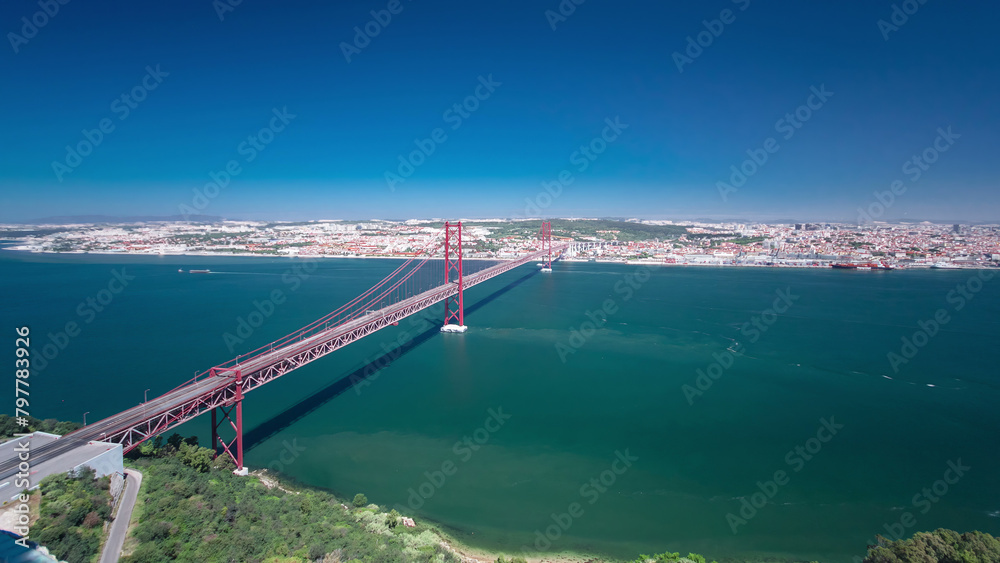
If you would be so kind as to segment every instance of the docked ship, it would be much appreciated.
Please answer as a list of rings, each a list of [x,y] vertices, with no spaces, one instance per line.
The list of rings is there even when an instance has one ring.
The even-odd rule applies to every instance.
[[[841,269],[849,269],[866,271],[871,270],[894,270],[896,267],[884,262],[877,263],[832,263],[830,267]]]
[[[933,264],[932,263],[931,268],[934,269],[961,269],[961,267],[955,264],[947,262],[937,262]]]

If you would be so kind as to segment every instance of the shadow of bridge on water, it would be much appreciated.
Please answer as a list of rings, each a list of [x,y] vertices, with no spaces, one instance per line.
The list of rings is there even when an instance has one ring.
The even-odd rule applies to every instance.
[[[440,327],[435,323],[431,328],[420,332],[401,345],[391,348],[384,353],[341,378],[317,391],[245,433],[243,445],[246,452],[281,432],[344,393],[375,377],[379,372],[422,344],[440,333]],[[469,316],[540,272],[536,268],[532,271],[481,299],[471,306],[465,307],[465,315]]]

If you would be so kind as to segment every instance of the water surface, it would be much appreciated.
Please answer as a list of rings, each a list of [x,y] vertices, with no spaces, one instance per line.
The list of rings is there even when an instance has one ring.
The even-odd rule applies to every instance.
[[[866,542],[911,511],[918,523],[905,533],[942,527],[1000,533],[998,374],[994,355],[1000,333],[997,282],[989,280],[960,311],[948,293],[974,275],[969,271],[846,272],[827,270],[655,267],[644,283],[628,280],[636,266],[561,262],[550,275],[525,266],[467,291],[467,334],[443,335],[419,318],[377,333],[247,395],[245,410],[250,467],[270,467],[302,482],[349,495],[362,491],[373,501],[441,522],[472,546],[516,552],[549,529],[553,551],[578,550],[624,558],[655,551],[696,551],[715,558],[769,555],[842,562],[864,554]],[[302,277],[301,259],[34,255],[0,252],[1,326],[30,325],[34,350],[60,340],[68,321],[81,328],[31,381],[33,416],[93,421],[140,403],[147,388],[151,397],[232,356],[224,339],[276,289],[287,299],[235,351],[248,351],[309,322],[356,296],[399,264],[389,260],[323,260],[309,277]],[[886,356],[943,308],[951,319],[897,373]],[[788,480],[735,534],[726,519],[780,470]],[[792,305],[757,336],[741,327],[775,304],[779,290],[792,292]],[[934,503],[915,496],[944,476],[951,460],[971,468]],[[728,365],[690,402],[682,389],[717,361]],[[824,418],[844,427],[825,443],[814,441]],[[209,421],[205,417],[179,429],[208,441]],[[612,314],[593,334],[584,323],[605,305]],[[105,292],[118,271],[129,283],[119,294]],[[209,268],[213,275],[178,274],[177,268]],[[793,449],[821,445],[807,461]],[[615,452],[638,458],[626,468]],[[364,369],[373,360],[384,370]]]

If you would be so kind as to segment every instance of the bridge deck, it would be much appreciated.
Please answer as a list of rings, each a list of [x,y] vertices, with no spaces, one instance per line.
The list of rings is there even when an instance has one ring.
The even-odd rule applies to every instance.
[[[317,332],[309,336],[237,363],[215,369],[216,375],[195,380],[144,403],[79,429],[59,439],[31,451],[32,465],[54,458],[90,441],[98,440],[122,443],[127,453],[142,442],[216,407],[232,404],[236,395],[237,369],[241,372],[241,392],[246,393],[292,370],[458,293],[457,284],[452,283],[434,288],[365,315]],[[465,277],[463,281],[464,288],[471,287],[542,256],[548,252],[543,250],[488,268]],[[0,463],[0,478],[5,478],[17,472],[18,459],[10,459]],[[560,251],[567,245],[557,245],[552,248],[553,253]]]

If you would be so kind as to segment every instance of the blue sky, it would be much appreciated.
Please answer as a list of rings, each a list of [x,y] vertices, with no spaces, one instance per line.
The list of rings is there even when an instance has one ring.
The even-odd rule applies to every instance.
[[[186,210],[232,218],[490,217],[515,215],[758,218],[853,220],[897,179],[906,187],[879,215],[884,219],[1000,220],[995,163],[1000,140],[1000,45],[994,35],[1000,6],[986,1],[951,3],[939,0],[765,3],[761,0],[718,0],[693,3],[527,0],[497,2],[420,0],[335,2],[245,0],[218,16],[223,1],[67,3],[43,18],[39,1],[9,0],[0,6],[3,138],[0,156],[1,222],[67,214],[172,215]],[[719,188],[771,137],[778,145],[735,192]],[[915,178],[903,166],[938,142],[933,162]],[[796,109],[809,118],[787,139],[775,124]],[[67,155],[67,145],[87,150],[103,122],[110,131],[80,160]],[[230,164],[239,169],[216,194],[209,182]],[[804,112],[813,86],[833,93]],[[390,6],[397,12],[385,26],[371,20]],[[253,148],[248,138],[275,124],[262,136],[272,142]],[[589,158],[573,153],[590,144],[604,151]],[[628,127],[612,134],[604,120],[617,118]],[[400,175],[400,156],[416,165],[408,177]],[[423,139],[426,155],[408,156]],[[936,140],[948,127],[958,138]],[[404,182],[387,182],[386,172],[397,173]],[[354,38],[367,25],[375,37]],[[703,45],[685,52],[700,33]],[[348,63],[342,44],[354,44]],[[553,188],[561,173],[570,183]],[[286,109],[285,121],[271,119]]]

